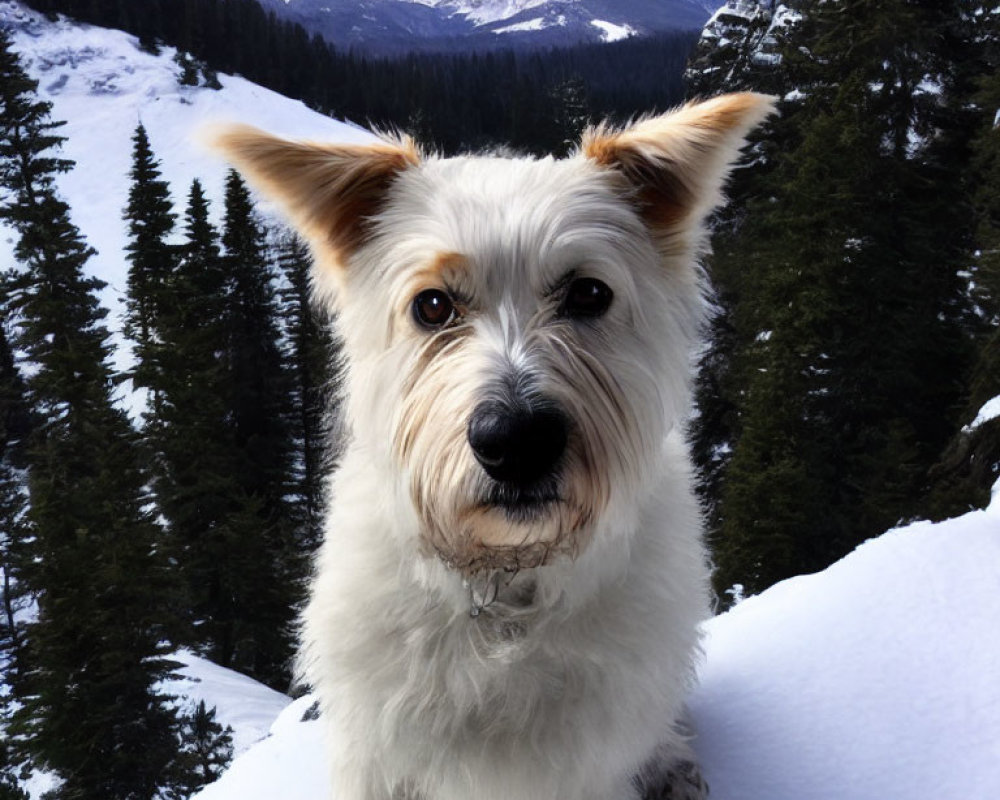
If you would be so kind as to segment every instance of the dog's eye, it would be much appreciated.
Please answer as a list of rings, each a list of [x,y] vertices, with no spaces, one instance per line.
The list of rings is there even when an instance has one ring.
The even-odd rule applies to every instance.
[[[613,292],[606,284],[596,278],[577,278],[570,283],[563,302],[562,311],[566,316],[575,317],[599,317],[607,311],[613,299]]]
[[[455,315],[454,303],[447,293],[439,289],[427,289],[417,294],[413,301],[413,312],[414,318],[420,326],[433,330],[442,328],[452,321]]]

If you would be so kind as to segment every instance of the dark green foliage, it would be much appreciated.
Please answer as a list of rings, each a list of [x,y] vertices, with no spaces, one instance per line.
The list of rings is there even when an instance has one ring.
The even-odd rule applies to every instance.
[[[234,547],[247,561],[225,566],[233,586],[225,600],[232,603],[232,618],[223,635],[229,651],[221,653],[227,661],[270,683],[286,680],[291,646],[290,626],[294,604],[302,597],[300,554],[294,537],[287,499],[293,488],[290,427],[292,386],[280,346],[278,306],[271,269],[266,256],[264,233],[254,216],[248,190],[234,170],[226,180],[225,216],[222,240],[225,250],[224,261],[230,281],[225,312],[227,338],[222,358],[228,372],[228,415],[233,447],[232,473],[237,489],[237,507],[231,519]],[[224,622],[216,616],[212,624]]]
[[[25,397],[25,387],[16,368],[6,332],[6,312],[0,319],[0,571],[3,577],[0,586],[0,671],[17,648],[20,636],[15,621],[15,612],[23,595],[16,576],[19,560],[23,560],[25,545],[29,531],[25,518],[26,507],[24,467],[25,463],[24,445],[30,429],[30,417]]]
[[[202,651],[219,664],[239,669],[279,688],[287,685],[291,646],[291,619],[302,592],[306,536],[290,502],[296,491],[291,374],[284,365],[278,304],[262,228],[254,219],[249,194],[234,172],[228,178],[222,251],[200,183],[192,184],[184,221],[185,241],[162,306],[160,326],[164,352],[162,398],[152,419],[150,443],[157,456],[156,498],[168,524],[167,548],[184,584],[177,602],[186,621],[180,640]]]
[[[129,241],[125,251],[129,264],[125,332],[135,343],[136,366],[129,374],[136,388],[148,389],[154,416],[161,401],[164,379],[162,362],[165,356],[161,319],[166,294],[170,291],[177,260],[176,248],[168,243],[176,217],[173,211],[167,183],[160,178],[159,166],[153,154],[146,130],[140,122],[133,137],[133,159],[128,203],[123,216],[128,223]]]
[[[16,772],[10,757],[11,749],[5,735],[0,738],[0,800],[30,800],[27,792],[21,788],[17,780]],[[0,718],[0,734],[3,734],[4,727],[2,715]],[[0,706],[4,701],[0,698]]]
[[[178,51],[174,56],[174,60],[182,70],[178,78],[178,83],[182,86],[197,86],[199,82],[198,77],[198,67],[190,55],[182,51]]]
[[[968,382],[968,398],[961,416],[962,423],[970,424],[987,401],[1000,395],[1000,131],[995,122],[1000,103],[1000,22],[993,13],[977,13],[970,16],[966,41],[975,42],[975,47],[966,47],[956,82],[966,92],[958,94],[958,102],[973,114],[968,126],[974,134],[969,144],[968,192],[972,199],[972,218],[974,222],[974,256],[969,262],[972,310],[968,326],[977,350]],[[1000,419],[995,418],[974,428],[964,427],[957,432],[931,473],[931,492],[922,510],[934,519],[957,515],[972,508],[983,507],[989,500],[991,488],[1000,477]]]
[[[23,445],[30,429],[29,415],[24,396],[24,386],[16,369],[6,333],[6,314],[0,317],[0,427],[0,581],[0,685],[11,683],[13,678],[13,662],[20,643],[21,633],[17,626],[15,614],[25,593],[15,577],[19,557],[23,558],[24,546],[29,530],[24,519],[26,504],[23,470]],[[16,778],[16,767],[10,745],[8,729],[11,711],[10,698],[0,689],[0,800],[27,800],[28,795],[19,788]]]
[[[156,599],[164,578],[155,550],[156,528],[151,520],[136,439],[123,412],[112,405],[107,335],[95,293],[102,283],[82,275],[91,252],[69,220],[67,206],[55,195],[52,175],[71,166],[47,154],[59,142],[48,119],[49,106],[34,99],[34,88],[4,39],[0,43],[0,186],[4,192],[0,215],[19,233],[15,251],[23,271],[11,281],[8,306],[16,320],[19,344],[33,368],[25,393],[39,420],[28,441],[27,458],[32,538],[18,576],[38,599],[38,616],[15,653],[14,687],[20,704],[11,727],[17,748],[64,779],[56,797],[152,798],[173,755],[174,717],[152,687],[170,671],[163,657],[162,611]]]
[[[161,401],[152,423],[153,439],[150,444],[156,455],[155,493],[158,505],[168,522],[166,550],[179,572],[181,592],[176,601],[177,615],[187,622],[178,639],[192,646],[205,645],[212,639],[202,625],[213,613],[212,598],[223,590],[215,576],[225,559],[223,526],[231,509],[229,498],[234,491],[227,399],[230,385],[222,356],[226,339],[225,307],[228,277],[220,255],[218,233],[210,223],[208,205],[199,182],[192,183],[184,220],[185,241],[160,314],[164,378]]]
[[[232,728],[228,726],[224,729],[217,721],[215,708],[208,709],[203,700],[180,717],[178,768],[180,777],[172,793],[168,795],[168,800],[185,800],[203,787],[218,779],[232,760],[233,754]]]
[[[312,257],[305,243],[295,235],[287,235],[278,244],[278,261],[288,286],[282,293],[283,316],[293,386],[292,401],[295,414],[291,421],[297,456],[296,495],[292,507],[299,530],[298,540],[303,553],[312,552],[321,542],[326,478],[333,466],[334,412],[332,406],[337,392],[338,345],[333,334],[330,319],[312,302],[309,277]]]
[[[928,473],[954,427],[969,350],[963,327],[963,286],[958,274],[969,253],[968,216],[954,159],[960,150],[942,113],[938,96],[923,89],[926,80],[941,83],[942,48],[949,47],[957,9],[946,4],[844,2],[836,4],[799,3],[804,20],[789,30],[781,63],[768,65],[770,87],[805,89],[804,99],[783,104],[784,117],[764,133],[778,142],[755,150],[755,167],[738,176],[738,205],[723,218],[716,258],[727,313],[716,325],[717,340],[700,385],[700,399],[707,410],[695,431],[707,492],[711,491],[719,591],[737,583],[754,593],[787,576],[821,568],[918,509]],[[752,60],[734,71],[738,83],[754,73]]]

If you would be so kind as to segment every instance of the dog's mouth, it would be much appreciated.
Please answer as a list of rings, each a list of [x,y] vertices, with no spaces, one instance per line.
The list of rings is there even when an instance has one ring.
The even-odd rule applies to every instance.
[[[554,479],[526,486],[511,483],[493,482],[481,501],[480,506],[497,509],[513,522],[530,522],[547,514],[553,506],[561,502],[561,498],[558,484]]]

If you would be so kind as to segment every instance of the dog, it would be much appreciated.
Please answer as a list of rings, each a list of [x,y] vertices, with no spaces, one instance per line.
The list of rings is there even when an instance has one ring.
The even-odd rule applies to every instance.
[[[345,359],[343,410],[349,438],[331,486],[332,504],[302,627],[301,673],[317,694],[328,732],[336,800],[624,800],[703,797],[705,792],[682,726],[684,699],[695,677],[700,623],[709,615],[708,562],[682,429],[691,401],[692,356],[707,304],[699,260],[706,250],[706,217],[722,201],[721,187],[749,132],[773,110],[770,97],[742,92],[692,104],[621,127],[604,124],[587,130],[574,154],[564,159],[474,155],[446,158],[423,153],[403,136],[367,146],[287,141],[241,125],[215,132],[215,144],[261,193],[274,201],[312,245],[315,298],[335,311]]]

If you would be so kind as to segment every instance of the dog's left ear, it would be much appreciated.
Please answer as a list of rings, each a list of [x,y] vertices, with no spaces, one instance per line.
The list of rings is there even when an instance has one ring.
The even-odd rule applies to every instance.
[[[364,241],[368,221],[379,209],[394,178],[404,170],[420,162],[416,147],[408,138],[369,145],[331,144],[284,140],[244,124],[209,128],[203,135],[207,144],[220,152],[260,191],[278,204],[294,224],[335,267],[343,267],[352,252]]]
[[[750,130],[774,111],[774,98],[756,93],[739,93],[720,96],[704,102],[691,103],[659,116],[644,119],[626,129],[614,129],[606,125],[586,130],[581,145],[581,153],[601,166],[619,171],[634,191],[646,222],[658,233],[669,234],[699,222],[722,202],[722,186]]]

